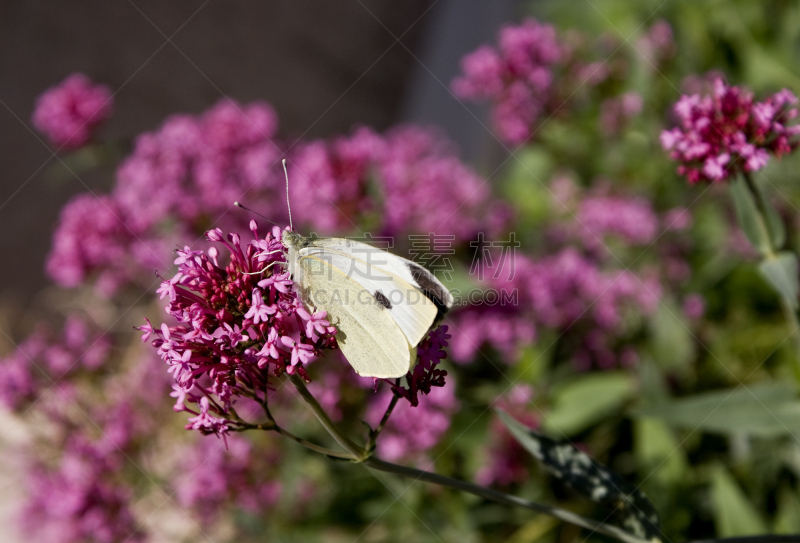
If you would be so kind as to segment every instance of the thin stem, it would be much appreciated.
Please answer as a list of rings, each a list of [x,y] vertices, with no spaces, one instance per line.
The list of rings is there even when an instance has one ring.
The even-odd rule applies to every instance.
[[[265,424],[255,424],[244,421],[231,407],[230,412],[230,417],[237,426],[235,431],[255,430],[268,431],[273,431],[296,442],[313,451],[327,456],[349,460],[357,460],[350,453],[344,453],[323,447],[303,439],[280,427],[272,418]]]
[[[774,241],[769,226],[768,213],[763,196],[752,177],[748,172],[742,172],[743,178],[748,189],[752,196],[756,206],[759,229],[769,242],[769,253],[761,257],[765,259],[775,258],[776,252],[781,248],[774,246]],[[782,310],[790,328],[790,332],[795,349],[794,364],[794,370],[797,378],[800,380],[800,322],[798,319],[797,311],[792,305],[790,301],[785,298],[781,292],[777,292],[780,300]]]
[[[388,421],[392,413],[400,398],[398,395],[393,393],[392,398],[381,420],[376,428],[370,434],[368,442],[365,450],[370,455],[375,448],[377,440],[385,425]]]
[[[328,456],[351,461],[357,460],[351,453],[344,453],[320,446],[298,437],[276,425],[274,431],[298,443],[311,450]]]
[[[759,190],[751,176],[746,172],[742,172],[742,176],[755,204],[757,213],[757,221],[758,228],[761,232],[762,239],[766,240],[767,243],[766,254],[761,253],[763,257],[773,257],[777,248],[773,246],[773,239],[768,225],[767,212]]]
[[[580,516],[566,510],[540,504],[485,487],[434,473],[389,463],[372,456],[370,449],[361,449],[339,430],[313,396],[298,375],[291,375],[290,379],[327,431],[354,457],[356,462],[362,462],[374,469],[467,492],[506,505],[524,507],[615,538],[625,543],[650,543],[645,540],[636,537],[615,526],[603,524]],[[387,409],[377,431],[381,429],[389,417],[397,402],[395,397]]]
[[[330,435],[358,461],[363,460],[365,456],[364,449],[358,446],[343,433],[333,422],[322,407],[308,390],[302,378],[299,375],[295,374],[290,376],[291,381],[300,394],[303,399],[310,407],[320,422]]]
[[[417,480],[440,485],[476,495],[502,504],[522,507],[557,518],[564,521],[617,539],[626,543],[650,543],[645,540],[636,537],[621,529],[611,525],[601,523],[585,518],[563,509],[547,506],[482,486],[430,472],[386,462],[374,457],[370,457],[364,461],[366,465],[374,469]]]

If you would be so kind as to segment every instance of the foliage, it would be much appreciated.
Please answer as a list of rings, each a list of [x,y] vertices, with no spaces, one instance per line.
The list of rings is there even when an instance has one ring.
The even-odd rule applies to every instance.
[[[250,218],[229,207],[236,198],[285,221],[280,157],[287,155],[294,207],[304,228],[364,237],[395,236],[394,252],[423,260],[455,293],[459,302],[450,315],[446,383],[412,405],[402,401],[377,438],[392,387],[357,377],[342,358],[332,348],[325,318],[302,312],[294,328],[309,326],[309,353],[280,351],[281,372],[309,374],[309,391],[344,433],[372,443],[381,458],[477,483],[606,522],[613,504],[596,505],[527,454],[537,447],[520,423],[569,446],[571,452],[647,496],[659,515],[665,541],[800,530],[800,370],[796,325],[800,155],[788,154],[729,182],[688,184],[659,142],[662,131],[678,124],[671,107],[683,94],[711,92],[714,73],[760,97],[786,89],[799,91],[800,7],[788,1],[638,2],[595,0],[577,9],[570,3],[540,0],[530,5],[537,20],[471,59],[455,89],[466,98],[491,100],[506,158],[496,179],[491,164],[465,164],[437,130],[406,126],[380,134],[365,127],[326,141],[294,142],[279,137],[277,115],[268,105],[222,102],[201,116],[178,115],[139,139],[118,170],[116,186],[109,196],[80,196],[64,210],[47,268],[55,282],[72,289],[74,315],[53,318],[0,362],[0,393],[5,404],[30,427],[28,494],[23,516],[27,530],[63,541],[140,539],[192,540],[205,533],[220,541],[400,541],[561,541],[601,539],[540,515],[318,455],[289,439],[241,423],[269,414],[265,426],[332,448],[333,441],[268,363],[233,348],[256,338],[235,325],[248,313],[256,282],[199,237],[216,227],[250,240]],[[201,338],[211,359],[223,334],[237,365],[250,371],[254,402],[235,405],[239,424],[226,424],[227,411],[179,384],[169,398],[167,366],[127,328],[164,312],[150,274],[155,266],[166,279],[159,293],[170,299],[173,316],[187,316],[192,301],[173,292],[180,279],[170,253],[179,242],[176,265],[193,259],[208,288],[206,318],[228,332]],[[206,371],[220,399],[238,382],[226,360],[185,367],[184,384]],[[171,335],[190,336],[175,323],[141,328],[175,369]],[[536,103],[517,116],[530,92],[506,84],[520,73],[535,74]],[[171,405],[196,415],[188,426],[223,438],[183,431]],[[208,239],[245,258],[238,240],[213,231]],[[263,288],[290,305],[289,286],[276,279]],[[543,57],[521,70],[515,60],[528,49]],[[293,318],[299,307],[283,305],[280,311]],[[253,250],[245,255],[252,269],[260,256]],[[46,513],[64,502],[53,522]],[[505,427],[491,409],[504,410]]]

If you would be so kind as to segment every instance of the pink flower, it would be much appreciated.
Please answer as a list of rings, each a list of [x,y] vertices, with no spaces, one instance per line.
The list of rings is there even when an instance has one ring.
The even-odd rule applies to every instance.
[[[76,315],[69,315],[61,334],[56,334],[45,326],[41,326],[24,341],[19,344],[15,352],[0,360],[0,401],[12,409],[20,409],[36,399],[37,394],[42,390],[52,387],[55,382],[82,372],[96,372],[107,366],[112,348],[111,338],[107,335],[98,333],[83,318]]]
[[[285,337],[281,337],[281,342],[287,347],[291,348],[291,365],[296,367],[299,362],[304,364],[311,360],[315,357],[313,346],[305,344],[299,343],[292,338],[284,336]]]
[[[31,540],[67,543],[90,540],[107,542],[122,541],[140,542],[146,539],[130,508],[132,497],[131,489],[117,481],[119,453],[110,457],[89,443],[77,443],[74,438],[66,447],[56,466],[34,463],[28,471],[27,478],[28,495],[26,496],[21,517],[22,528]]]
[[[455,397],[453,387],[433,389],[430,394],[421,399],[416,407],[402,401],[396,406],[388,423],[377,442],[377,451],[381,457],[389,461],[404,459],[420,461],[424,459],[424,453],[437,444],[442,438],[450,426],[451,418],[458,408],[458,402]],[[365,419],[373,426],[377,425],[391,398],[391,393],[387,390],[377,395],[370,405]]]
[[[568,56],[568,48],[558,40],[555,29],[550,25],[542,24],[533,19],[528,19],[518,26],[507,26],[501,29],[498,39],[498,47],[483,46],[463,58],[461,64],[463,74],[454,80],[451,85],[453,91],[459,98],[478,101],[489,100],[493,103],[492,119],[499,136],[508,143],[519,144],[532,137],[536,121],[552,107],[554,75],[553,69]]]
[[[312,319],[313,337],[303,335],[309,315],[304,311],[301,315],[293,283],[287,278],[281,279],[281,288],[268,294],[257,285],[260,277],[273,277],[277,263],[284,262],[281,250],[265,256],[261,247],[271,245],[282,232],[277,228],[263,238],[254,240],[244,247],[238,235],[225,236],[218,229],[207,232],[208,239],[224,246],[231,256],[225,267],[202,251],[193,251],[190,258],[181,258],[176,275],[165,283],[167,310],[180,324],[175,326],[162,325],[157,329],[148,323],[141,329],[166,363],[177,385],[177,406],[195,414],[187,428],[209,433],[225,434],[224,419],[213,416],[212,411],[220,415],[240,396],[247,396],[249,389],[264,390],[270,373],[295,372],[306,378],[304,366],[325,351],[335,347],[336,328],[322,325],[321,314]],[[200,414],[187,407],[187,403],[200,403]],[[266,305],[267,295],[274,302]],[[253,274],[251,270],[262,270],[261,274]],[[213,405],[208,399],[216,397]]]
[[[289,176],[292,181],[291,192],[303,195],[303,205],[294,207],[295,224],[305,224],[329,232],[348,232],[363,219],[380,218],[376,228],[381,235],[398,237],[422,232],[444,233],[455,236],[454,242],[467,241],[485,227],[490,200],[489,185],[475,171],[460,160],[452,143],[436,130],[412,125],[402,125],[380,135],[367,128],[357,129],[352,135],[325,141],[316,141],[298,146],[289,162]]]
[[[657,20],[638,41],[636,49],[643,58],[645,62],[645,69],[653,71],[659,69],[659,66],[675,54],[676,49],[671,26],[664,20]]]
[[[683,304],[683,312],[690,320],[697,320],[701,318],[705,311],[705,300],[700,294],[692,293],[685,298]]]
[[[268,305],[264,303],[261,292],[254,290],[252,298],[252,304],[249,310],[244,316],[247,319],[252,319],[254,324],[259,324],[259,322],[268,322],[270,317],[277,312],[277,307],[273,305]]]
[[[392,388],[395,394],[407,400],[411,406],[415,407],[419,405],[419,395],[429,395],[434,387],[440,388],[445,386],[445,379],[447,372],[437,367],[448,355],[443,349],[449,345],[448,340],[452,337],[448,332],[448,326],[442,325],[430,331],[427,337],[423,339],[417,347],[417,362],[413,369],[406,374],[406,386],[400,385],[396,380],[384,379]]]
[[[657,234],[658,224],[658,218],[649,202],[643,198],[632,198],[609,196],[587,196],[578,206],[576,225],[580,231],[579,235],[586,247],[597,247],[602,245],[605,236],[609,234],[616,235],[629,244],[634,245],[645,245],[651,242]]]
[[[89,141],[95,128],[112,114],[113,100],[110,89],[103,85],[95,85],[83,74],[77,73],[70,76],[57,86],[48,90],[37,99],[32,121],[34,126],[48,137],[52,145],[61,149],[71,150],[81,147]]]
[[[785,89],[761,102],[754,102],[752,94],[742,88],[726,85],[720,78],[713,81],[713,91],[711,95],[685,95],[674,105],[674,113],[678,117],[679,127],[663,131],[661,135],[661,144],[679,164],[677,171],[691,183],[703,181],[722,182],[738,172],[750,172],[760,170],[767,164],[770,152],[779,157],[794,150],[800,143],[800,125],[787,126],[788,122],[797,116],[797,97]]]
[[[210,526],[228,509],[239,507],[255,514],[262,514],[277,502],[281,495],[282,486],[270,472],[281,463],[274,450],[259,450],[247,440],[235,435],[227,436],[227,448],[214,440],[201,440],[177,451],[180,461],[171,481],[178,504],[182,507],[189,508],[197,513],[196,518],[205,526]]]
[[[193,417],[189,417],[186,429],[200,430],[204,434],[213,434],[221,436],[225,439],[229,429],[226,419],[215,417],[209,413],[210,407],[208,397],[204,396],[199,400],[200,413]]]

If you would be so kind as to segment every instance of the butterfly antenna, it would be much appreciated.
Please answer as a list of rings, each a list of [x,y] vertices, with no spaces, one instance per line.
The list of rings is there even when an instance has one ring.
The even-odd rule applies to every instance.
[[[286,159],[283,159],[282,162],[283,168],[285,173],[286,185],[287,209],[288,208],[290,224],[290,230],[294,231],[293,230],[293,226],[292,221],[290,204],[289,197],[289,183],[287,167],[286,163]]]
[[[234,205],[254,214],[260,217],[268,222],[272,224],[280,227],[281,226],[277,223],[269,219],[262,214],[241,204],[240,202],[236,201],[235,200]]]

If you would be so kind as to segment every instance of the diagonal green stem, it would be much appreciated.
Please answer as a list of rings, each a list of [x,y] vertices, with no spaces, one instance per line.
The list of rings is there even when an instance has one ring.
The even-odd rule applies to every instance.
[[[374,450],[379,436],[389,419],[397,403],[400,398],[397,394],[393,394],[390,402],[381,420],[375,430],[371,431],[368,442],[365,449],[368,454],[371,454]]]
[[[303,399],[311,408],[319,420],[332,437],[352,455],[355,462],[361,462],[373,469],[470,493],[506,505],[518,506],[549,515],[569,523],[613,537],[625,543],[650,543],[645,540],[636,537],[621,529],[611,525],[601,523],[585,518],[563,509],[543,505],[489,488],[430,472],[386,462],[371,455],[371,450],[360,448],[345,435],[333,422],[307,388],[299,376],[293,374],[290,378]],[[387,409],[379,429],[384,424],[397,402],[393,401]]]
[[[763,196],[749,172],[742,172],[742,176],[756,206],[756,216],[758,228],[762,233],[763,239],[769,240],[769,246],[766,254],[762,253],[762,260],[774,258],[781,247],[775,246],[769,224],[767,205]],[[782,310],[790,328],[790,332],[795,349],[794,368],[796,379],[800,382],[800,323],[797,311],[781,292],[777,292],[780,300]]]
[[[627,543],[650,543],[645,540],[636,537],[623,530],[612,525],[601,523],[585,518],[563,509],[543,505],[492,489],[464,481],[409,467],[394,464],[372,457],[364,461],[368,467],[412,479],[440,485],[472,494],[506,505],[523,507],[541,513],[549,515],[564,521],[614,538]]]
[[[312,410],[322,425],[334,439],[358,461],[362,461],[365,455],[364,448],[357,445],[338,428],[307,388],[303,380],[299,375],[295,374],[290,376],[290,380],[300,394],[303,399]]]

